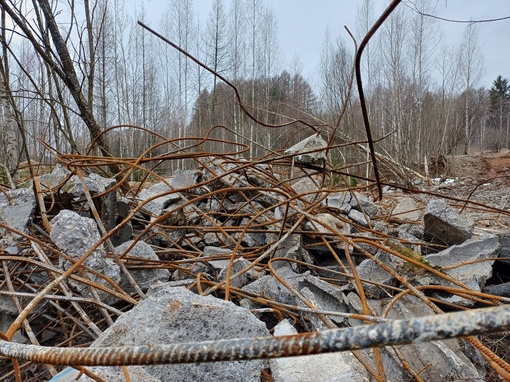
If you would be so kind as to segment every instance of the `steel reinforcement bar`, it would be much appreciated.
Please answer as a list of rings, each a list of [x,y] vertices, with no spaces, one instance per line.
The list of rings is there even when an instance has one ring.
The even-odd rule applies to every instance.
[[[0,355],[42,363],[57,365],[88,366],[151,365],[160,364],[231,361],[298,356],[367,348],[375,346],[381,346],[423,342],[448,338],[497,332],[510,329],[510,306],[502,306],[494,308],[477,309],[468,311],[392,321],[382,323],[287,336],[224,340],[160,345],[152,345],[128,347],[80,348],[52,348],[14,343],[0,340]]]

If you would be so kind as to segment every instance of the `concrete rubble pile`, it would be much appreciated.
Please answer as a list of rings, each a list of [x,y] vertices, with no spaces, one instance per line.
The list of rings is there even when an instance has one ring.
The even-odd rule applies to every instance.
[[[34,257],[38,261],[23,263],[16,291],[33,293],[51,280],[51,272],[39,265],[42,261],[22,234],[36,235],[44,230],[41,216],[46,215],[52,230],[43,235],[49,245],[66,256],[49,256],[55,271],[64,272],[86,253],[90,253],[77,277],[66,282],[74,295],[111,307],[112,323],[95,332],[85,328],[92,346],[126,346],[288,334],[368,323],[347,317],[350,312],[395,319],[435,314],[430,302],[445,311],[479,307],[483,292],[509,297],[510,291],[494,277],[496,268],[507,266],[510,261],[496,259],[510,257],[510,234],[485,235],[475,231],[475,222],[444,199],[406,194],[388,189],[390,202],[374,202],[369,193],[332,184],[320,169],[325,165],[324,141],[315,135],[286,151],[293,156],[291,176],[280,175],[275,165],[269,162],[254,163],[230,157],[204,157],[195,170],[179,170],[165,178],[143,182],[144,188],[125,195],[115,188],[117,182],[93,173],[83,179],[58,166],[52,173],[39,178],[45,213],[30,187],[0,194],[0,222],[16,231],[1,228],[0,249],[12,257]],[[359,381],[376,380],[362,362],[373,364],[373,350],[261,361],[130,367],[132,381],[259,381],[263,369],[276,381]],[[380,349],[387,380],[410,380],[414,370],[424,380],[484,380],[489,366],[472,345],[461,339]],[[61,335],[61,327],[47,325],[56,308],[45,303],[31,319],[42,328],[37,335],[44,346]],[[0,330],[5,331],[19,314],[11,296],[0,295]],[[89,368],[108,381],[124,381],[124,374],[120,368]],[[52,380],[73,380],[78,372],[68,368]],[[95,218],[86,194],[90,194],[103,226]],[[420,295],[401,293],[407,290],[406,282],[421,291]],[[20,334],[14,340],[27,343],[30,339]],[[361,294],[354,273],[364,289]],[[92,380],[83,375],[79,381]],[[4,282],[1,290],[9,291]]]

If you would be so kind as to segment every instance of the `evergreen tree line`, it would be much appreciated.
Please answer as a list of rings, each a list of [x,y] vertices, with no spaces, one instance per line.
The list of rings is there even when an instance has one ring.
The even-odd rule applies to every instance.
[[[278,21],[268,2],[261,0],[213,0],[210,12],[203,21],[196,15],[193,0],[170,0],[161,14],[160,22],[151,26],[236,87],[247,113],[243,111],[232,88],[206,70],[136,24],[135,19],[146,22],[147,16],[142,8],[134,18],[127,13],[125,0],[85,0],[79,4],[41,0],[31,8],[0,0],[3,15],[2,20],[0,67],[1,125],[0,162],[11,170],[28,157],[39,162],[54,162],[51,147],[59,153],[84,153],[93,138],[104,151],[115,156],[137,157],[163,137],[175,140],[173,145],[160,146],[146,155],[153,156],[187,144],[184,138],[208,135],[215,140],[199,147],[213,152],[233,153],[239,143],[250,147],[244,155],[256,158],[286,148],[314,132],[312,125],[327,139],[339,122],[335,143],[360,142],[335,151],[336,163],[364,161],[364,128],[355,86],[347,97],[355,53],[351,41],[326,31],[316,79],[312,82],[303,76],[299,60],[282,57],[278,37]],[[507,77],[498,76],[491,85],[480,83],[485,68],[475,25],[466,26],[462,43],[457,46],[446,46],[439,21],[422,15],[430,12],[431,2],[420,0],[410,6],[400,6],[382,27],[365,52],[362,63],[363,81],[376,148],[397,162],[417,168],[429,157],[508,148],[510,144],[510,88]],[[355,34],[359,42],[376,19],[374,0],[363,0],[359,5]],[[174,160],[167,171],[186,165]],[[339,114],[345,103],[346,110],[340,121]],[[58,30],[50,29],[52,17]],[[117,125],[102,136],[101,131]],[[65,60],[65,49],[71,59]],[[133,127],[140,126],[152,133]]]

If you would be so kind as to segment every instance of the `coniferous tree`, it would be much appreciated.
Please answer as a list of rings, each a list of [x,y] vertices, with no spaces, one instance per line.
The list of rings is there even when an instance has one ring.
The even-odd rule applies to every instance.
[[[489,120],[490,126],[496,131],[498,136],[502,138],[504,135],[504,140],[506,147],[509,147],[510,120],[510,86],[509,79],[505,78],[500,75],[498,75],[489,91],[490,103],[490,109],[489,111],[490,115]]]

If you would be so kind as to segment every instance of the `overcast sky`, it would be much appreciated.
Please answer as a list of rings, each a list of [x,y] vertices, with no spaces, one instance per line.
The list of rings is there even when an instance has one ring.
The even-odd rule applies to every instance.
[[[284,67],[290,67],[294,57],[298,56],[302,64],[302,72],[306,78],[313,81],[316,77],[326,28],[330,29],[332,36],[340,35],[348,42],[348,37],[344,30],[344,24],[354,33],[356,29],[356,20],[357,10],[362,0],[266,0],[266,4],[272,7],[279,25],[279,41],[280,49],[285,60]],[[498,74],[510,78],[510,18],[502,21],[477,24],[480,46],[485,59],[486,72],[478,85],[489,87]],[[510,0],[429,0],[435,6],[434,15],[448,19],[467,20],[493,19],[510,16]],[[453,46],[461,43],[466,24],[440,21],[436,24],[444,32],[446,44]],[[145,0],[144,4],[150,23],[157,29],[162,9],[166,8],[169,0]],[[195,7],[204,25],[212,4],[212,0],[194,0]],[[374,0],[378,7],[377,17],[390,1]],[[137,7],[142,2],[135,0]],[[227,7],[230,2],[226,0]]]

